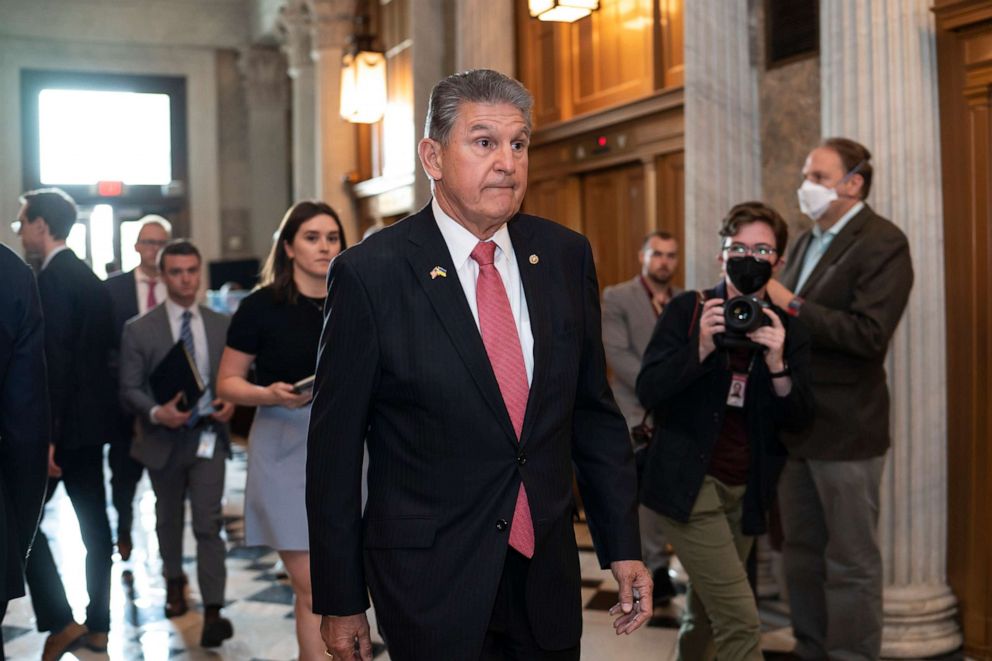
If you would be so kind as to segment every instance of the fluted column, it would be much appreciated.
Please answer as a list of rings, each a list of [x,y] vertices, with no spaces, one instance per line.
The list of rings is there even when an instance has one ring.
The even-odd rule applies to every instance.
[[[288,73],[291,80],[292,114],[292,127],[293,199],[298,200],[316,197],[318,191],[316,175],[316,114],[314,68],[311,56],[310,35],[310,13],[302,0],[291,0],[280,10],[280,28],[284,36],[283,48],[288,61]]]
[[[718,0],[693,0],[684,3],[685,37],[685,226],[686,284],[690,289],[712,286],[718,278],[719,268],[716,258],[719,247],[718,230],[722,219],[731,206],[742,201],[761,198],[761,160],[756,69],[752,65],[749,44],[750,28],[747,3]]]
[[[944,272],[935,29],[929,0],[837,0],[821,3],[822,128],[824,136],[845,136],[863,143],[872,151],[875,173],[869,203],[903,229],[910,242],[916,279],[905,315],[895,335],[888,360],[892,407],[892,450],[882,482],[880,540],[885,574],[883,656],[905,658],[943,654],[958,648],[963,640],[955,620],[956,600],[946,581],[947,470]]]
[[[290,150],[287,142],[286,109],[288,104],[289,88],[285,58],[276,48],[253,46],[242,51],[239,63],[245,83],[248,111],[248,130],[251,189],[249,193],[252,223],[252,246],[255,253],[263,258],[272,244],[272,236],[290,201],[286,172],[287,156]]]
[[[496,70],[510,76],[515,76],[515,44],[513,39],[506,37],[515,33],[513,0],[461,0],[456,4],[455,55],[455,71],[461,71],[479,68],[487,68]]]
[[[316,119],[315,125],[316,173],[317,196],[328,203],[338,212],[346,235],[351,243],[358,240],[354,202],[346,183],[357,169],[356,126],[340,117],[341,64],[354,23],[355,3],[351,0],[307,0],[311,15],[311,53],[314,64]]]

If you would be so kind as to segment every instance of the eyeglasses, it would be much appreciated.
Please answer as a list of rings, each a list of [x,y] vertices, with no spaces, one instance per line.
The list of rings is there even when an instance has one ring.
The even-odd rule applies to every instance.
[[[25,222],[20,219],[18,219],[11,222],[10,225],[11,229],[15,235],[19,235],[22,228],[24,226]]]
[[[169,241],[163,240],[144,239],[140,239],[135,242],[139,245],[160,248],[164,247]]]
[[[733,243],[723,248],[731,257],[754,256],[765,258],[770,257],[776,254],[777,250],[773,247],[767,244],[758,244],[754,246],[750,246],[740,243]]]

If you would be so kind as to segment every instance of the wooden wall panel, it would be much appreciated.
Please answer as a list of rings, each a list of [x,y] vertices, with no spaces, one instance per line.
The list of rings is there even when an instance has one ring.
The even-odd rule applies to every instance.
[[[582,185],[583,205],[583,230],[591,245],[601,288],[630,279],[640,268],[637,256],[643,237],[648,228],[645,210],[645,180],[644,167],[640,163],[589,174],[583,177]]]
[[[685,224],[684,199],[684,152],[678,152],[657,157],[655,165],[657,181],[657,216],[655,229],[667,231],[678,239],[680,250],[680,259],[679,264],[673,276],[675,284],[681,287],[685,283],[684,248]]]
[[[578,176],[569,176],[561,178],[548,179],[529,186],[523,205],[523,211],[530,214],[540,216],[560,223],[578,232],[582,232],[582,205],[581,186]]]
[[[967,657],[992,659],[992,480],[992,418],[992,239],[992,34],[992,1],[939,0],[936,4],[941,126],[947,332],[948,464],[948,579],[959,601]]]

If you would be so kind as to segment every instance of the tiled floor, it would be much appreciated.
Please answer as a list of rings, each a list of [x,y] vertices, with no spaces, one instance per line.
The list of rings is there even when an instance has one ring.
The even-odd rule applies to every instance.
[[[192,597],[191,612],[169,621],[163,614],[165,590],[154,527],[154,498],[146,477],[139,486],[134,533],[135,550],[129,563],[115,562],[112,589],[112,621],[108,654],[97,654],[81,648],[62,658],[69,660],[120,659],[154,661],[173,659],[289,660],[297,655],[292,610],[292,593],[286,581],[279,579],[276,554],[268,549],[241,546],[243,522],[241,516],[246,463],[244,450],[236,448],[234,459],[228,464],[227,493],[224,507],[226,533],[229,547],[226,615],[232,620],[236,635],[215,652],[198,648],[202,619],[193,557],[195,546],[188,526],[185,544]],[[675,623],[684,600],[680,596],[668,609],[658,609],[651,625],[630,636],[616,637],[605,609],[616,602],[615,585],[609,573],[599,569],[584,524],[576,527],[580,545],[585,607],[582,658],[592,660],[650,659],[664,661],[675,657]],[[50,504],[44,523],[78,621],[83,621],[86,599],[83,565],[84,553],[72,507],[60,489]],[[12,601],[2,628],[8,659],[38,659],[46,636],[36,631],[29,597]],[[783,650],[792,647],[786,618],[773,608],[763,608],[763,618],[767,620],[763,642],[765,649]],[[388,661],[389,655],[375,633],[377,661]],[[130,571],[134,581],[129,585],[121,580],[124,571]]]

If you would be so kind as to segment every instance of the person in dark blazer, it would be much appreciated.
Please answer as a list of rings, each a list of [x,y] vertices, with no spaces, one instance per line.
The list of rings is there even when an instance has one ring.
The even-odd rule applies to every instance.
[[[799,237],[778,282],[769,284],[771,300],[796,314],[810,331],[816,416],[806,431],[782,437],[791,455],[780,482],[780,501],[784,533],[783,560],[797,645],[796,654],[802,658],[879,658],[882,632],[882,563],[877,538],[880,481],[890,440],[889,399],[884,363],[889,344],[907,303],[914,277],[908,241],[903,232],[866,204],[873,173],[870,151],[855,141],[831,137],[811,152],[806,161],[799,196],[801,209],[815,221],[814,227]]]
[[[134,248],[140,257],[140,264],[130,271],[112,275],[104,282],[113,306],[114,340],[111,365],[111,376],[117,380],[119,344],[125,323],[133,317],[144,314],[165,300],[166,289],[158,271],[157,260],[158,253],[169,240],[171,226],[165,218],[149,214],[138,221],[141,225]],[[135,428],[134,416],[121,407],[116,433],[112,438],[108,459],[112,474],[111,481],[112,502],[118,514],[117,535],[117,547],[122,560],[129,560],[133,546],[131,535],[134,495],[144,467],[129,455]]]
[[[307,493],[314,609],[322,617],[322,638],[335,659],[350,659],[357,640],[363,659],[372,659],[367,617],[369,591],[390,657],[399,661],[445,659],[578,659],[582,623],[579,564],[572,520],[572,476],[577,476],[601,566],[611,568],[620,585],[617,633],[630,633],[650,618],[651,578],[640,559],[635,474],[627,428],[608,387],[602,346],[598,287],[590,246],[583,237],[551,221],[517,213],[526,188],[531,96],[517,81],[490,70],[474,70],[443,79],[431,93],[427,134],[418,147],[421,163],[433,181],[434,200],[418,213],[379,232],[337,257],[331,266],[325,323],[318,360],[307,456]],[[368,442],[368,503],[363,515],[361,504],[363,445]]]
[[[46,491],[49,435],[49,408],[44,350],[44,333],[41,306],[35,279],[29,267],[5,245],[0,244],[0,305],[0,495],[0,529],[3,541],[0,545],[0,622],[4,617],[8,601],[24,595],[24,568],[40,517]],[[3,645],[0,639],[0,659],[4,658]]]
[[[98,277],[64,244],[78,215],[73,199],[59,189],[41,189],[23,194],[19,217],[19,233],[26,252],[43,259],[37,282],[45,321],[45,344],[52,423],[48,498],[61,479],[77,515],[86,552],[86,581],[89,598],[85,627],[75,623],[45,535],[39,529],[26,572],[39,631],[51,631],[42,656],[59,654],[90,632],[85,644],[95,650],[105,650],[110,622],[109,609],[112,542],[106,508],[103,466],[103,445],[111,438],[116,393],[109,371],[109,355],[113,334],[110,298]]]
[[[198,249],[190,242],[179,238],[168,243],[159,256],[159,268],[167,288],[166,302],[127,323],[121,341],[120,364],[120,398],[125,407],[140,420],[141,432],[132,445],[131,456],[147,467],[156,499],[156,529],[167,586],[165,613],[170,619],[187,613],[186,577],[182,570],[185,505],[188,496],[192,513],[192,527],[196,541],[197,575],[204,608],[204,623],[200,638],[202,647],[217,647],[233,635],[232,622],[221,616],[226,584],[226,546],[221,534],[225,463],[230,454],[228,423],[235,406],[214,396],[219,363],[225,344],[229,318],[196,303],[200,285],[202,260]],[[199,400],[182,411],[179,405],[181,392],[164,404],[155,401],[150,384],[150,376],[172,347],[182,341],[207,387]]]
[[[786,453],[777,438],[782,429],[798,430],[809,424],[812,412],[809,372],[809,339],[801,325],[774,306],[757,309],[766,323],[733,341],[725,322],[726,309],[741,294],[766,303],[764,288],[773,271],[781,267],[789,230],[779,214],[759,201],[736,204],[722,221],[720,258],[725,277],[711,291],[682,293],[666,307],[647,348],[637,383],[637,395],[658,421],[642,479],[641,502],[660,514],[664,531],[689,575],[689,586],[678,643],[679,660],[710,659],[762,659],[759,617],[745,566],[755,536],[765,533],[767,512]]]

